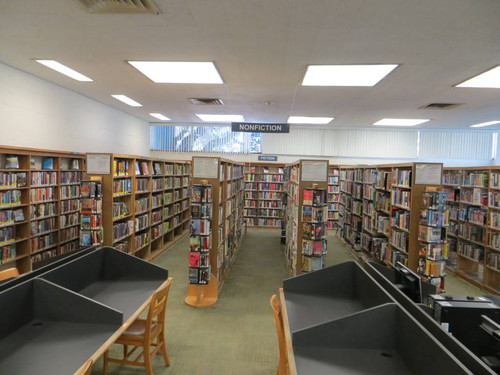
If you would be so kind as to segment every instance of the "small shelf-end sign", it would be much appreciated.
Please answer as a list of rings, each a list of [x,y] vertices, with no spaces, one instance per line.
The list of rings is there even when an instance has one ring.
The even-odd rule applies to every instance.
[[[277,161],[277,158],[279,158],[275,155],[259,155],[258,158],[259,161]]]
[[[240,132],[263,133],[289,133],[289,123],[259,123],[237,122],[232,122],[232,132]]]

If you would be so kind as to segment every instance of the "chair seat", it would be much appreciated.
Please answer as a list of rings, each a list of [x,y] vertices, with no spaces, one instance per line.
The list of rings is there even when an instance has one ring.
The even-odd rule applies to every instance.
[[[138,319],[134,321],[120,337],[119,339],[128,340],[142,340],[145,334],[146,330],[146,325],[147,321],[143,319]],[[156,322],[153,322],[151,326],[152,333],[158,325]]]

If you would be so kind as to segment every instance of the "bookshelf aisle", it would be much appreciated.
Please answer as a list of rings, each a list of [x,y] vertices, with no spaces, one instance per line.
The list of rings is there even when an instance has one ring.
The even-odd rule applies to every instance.
[[[84,168],[84,155],[76,153],[16,148],[0,148],[0,269],[16,267],[21,274],[38,268],[49,259],[79,249],[79,235],[80,183]]]
[[[244,171],[243,164],[237,163],[217,157],[193,157],[192,163],[193,169],[193,176],[191,181],[192,199],[191,211],[192,215],[190,227],[191,235],[189,264],[190,268],[188,289],[185,301],[189,306],[202,307],[209,306],[216,303],[218,295],[239,247],[243,230],[243,214],[245,197],[244,184]]]
[[[324,255],[327,251],[326,240],[327,217],[328,207],[327,202],[328,180],[328,162],[323,160],[300,160],[285,167],[285,187],[287,195],[287,203],[285,207],[286,237],[285,252],[289,269],[290,275],[295,276],[308,271],[324,267]]]
[[[244,170],[245,180],[245,193],[244,216],[249,226],[264,228],[281,228],[283,217],[283,205],[282,201],[284,181],[283,178],[283,164],[273,164],[247,163]]]
[[[183,161],[168,161],[130,155],[90,153],[87,156],[88,169],[87,173],[91,178],[101,177],[103,185],[103,196],[102,203],[103,209],[102,222],[104,234],[102,243],[146,260],[151,260],[163,252],[172,244],[188,232],[189,226],[189,198],[188,189],[189,183],[190,163]]]

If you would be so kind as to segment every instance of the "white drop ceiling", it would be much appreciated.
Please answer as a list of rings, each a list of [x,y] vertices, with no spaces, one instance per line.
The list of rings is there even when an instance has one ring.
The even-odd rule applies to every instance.
[[[455,88],[456,84],[500,64],[500,0],[186,0],[155,0],[161,14],[90,14],[78,0],[34,0],[4,1],[0,3],[0,62],[29,73],[147,121],[156,121],[148,113],[162,113],[177,123],[201,123],[196,113],[223,114],[242,114],[248,122],[286,122],[289,115],[335,117],[327,128],[367,127],[383,118],[430,118],[429,122],[415,127],[423,129],[464,129],[473,124],[500,119],[500,89]],[[375,87],[305,87],[300,84],[308,64],[372,64],[401,64]],[[155,84],[127,63],[128,60],[175,61],[213,61],[224,79],[224,85]],[[33,59],[54,59],[91,78],[94,82],[77,82],[39,64]],[[194,106],[188,98],[222,98],[225,106]],[[418,108],[434,102],[465,104],[449,110],[424,110]],[[141,103],[144,107],[132,108],[112,98],[110,94],[124,94]],[[500,129],[500,124],[486,129]]]

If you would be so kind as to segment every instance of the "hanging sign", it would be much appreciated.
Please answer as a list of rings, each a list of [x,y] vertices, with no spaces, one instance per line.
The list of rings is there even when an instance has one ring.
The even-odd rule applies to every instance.
[[[232,132],[240,132],[263,133],[289,133],[289,123],[258,123],[236,122],[232,122]]]
[[[277,156],[269,155],[259,155],[258,158],[259,161],[277,161]]]

